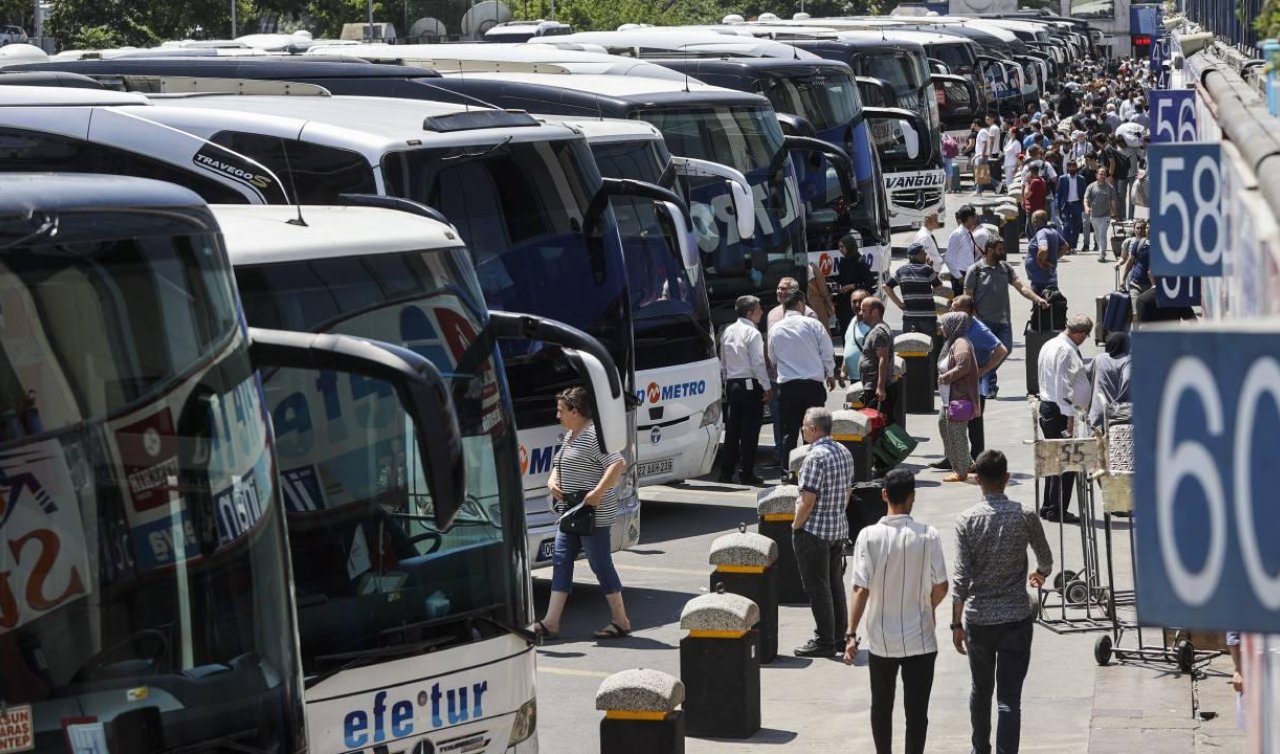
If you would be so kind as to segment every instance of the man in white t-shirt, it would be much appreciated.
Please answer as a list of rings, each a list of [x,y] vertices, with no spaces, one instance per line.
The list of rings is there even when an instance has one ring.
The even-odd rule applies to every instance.
[[[912,242],[917,243],[924,247],[930,264],[941,276],[944,260],[933,234],[941,225],[937,211],[931,211],[924,215],[921,226]]]
[[[975,178],[974,195],[981,194],[988,184],[987,180],[979,182],[979,166],[989,169],[989,161],[991,153],[991,143],[990,133],[980,122],[975,120],[972,125],[975,133],[975,146],[972,158],[972,162]]]
[[[904,751],[908,754],[922,754],[925,750],[929,703],[938,648],[935,635],[935,610],[948,593],[948,577],[939,534],[933,527],[914,521],[910,514],[915,498],[915,477],[906,469],[894,469],[885,476],[882,496],[887,505],[888,515],[859,533],[853,554],[852,587],[844,659],[850,665],[864,639],[868,650],[871,693],[871,728],[877,754],[891,753],[893,706],[899,669],[903,679],[903,699],[906,723]],[[857,634],[860,624],[866,627],[861,637]]]

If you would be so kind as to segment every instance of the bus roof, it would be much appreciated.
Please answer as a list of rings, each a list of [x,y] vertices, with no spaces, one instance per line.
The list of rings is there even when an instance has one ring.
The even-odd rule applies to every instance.
[[[725,73],[739,71],[745,75],[767,71],[774,74],[798,76],[812,75],[822,70],[851,74],[851,69],[845,62],[807,56],[803,59],[765,58],[694,58],[652,59],[657,63],[666,66],[676,66],[680,70],[696,77],[702,72]]]
[[[134,105],[149,105],[150,101],[143,95],[88,88],[36,86],[0,86],[0,107],[65,106]]]
[[[99,210],[135,207],[195,207],[204,205],[204,201],[192,191],[173,184],[151,179],[118,176],[60,173],[6,173],[0,184],[0,215],[27,213],[34,209],[50,211]]]
[[[668,70],[633,58],[597,52],[561,48],[545,44],[478,43],[394,45],[372,43],[338,48],[327,48],[321,44],[308,51],[307,55],[342,54],[369,60],[388,62],[394,61],[429,67],[444,72],[488,71],[542,73],[582,73],[647,75],[658,78],[672,78]]]
[[[348,59],[290,56],[263,56],[243,58],[157,57],[151,58],[124,58],[36,63],[9,67],[9,71],[56,71],[90,75],[148,75],[289,80],[300,81],[316,78],[336,79],[387,78],[438,78],[440,74],[428,68],[384,65],[365,62],[357,58]]]
[[[535,114],[535,118],[548,124],[563,126],[580,132],[592,143],[645,140],[662,140],[663,136],[658,128],[642,120],[611,118],[594,119],[555,115]]]
[[[556,89],[581,99],[585,107],[608,106],[617,111],[644,106],[682,105],[693,106],[702,103],[730,105],[768,106],[768,100],[762,96],[709,85],[683,77],[672,79],[657,79],[640,76],[579,75],[567,76],[516,73],[512,74],[480,73],[466,75],[465,80],[507,84],[511,87],[539,87]],[[462,78],[446,74],[445,81]]]
[[[428,249],[457,247],[464,244],[451,226],[413,213],[383,208],[346,206],[307,206],[300,209],[306,225],[294,224],[300,208],[285,206],[211,205],[211,209],[221,228],[232,264],[236,266],[290,262],[309,259],[361,256]]]
[[[582,32],[568,35],[548,37],[531,40],[530,44],[560,46],[577,44],[600,46],[608,50],[625,51],[638,49],[651,52],[679,52],[754,57],[793,57],[807,55],[786,44],[721,33],[712,30],[668,28],[643,28],[628,31],[594,32]]]

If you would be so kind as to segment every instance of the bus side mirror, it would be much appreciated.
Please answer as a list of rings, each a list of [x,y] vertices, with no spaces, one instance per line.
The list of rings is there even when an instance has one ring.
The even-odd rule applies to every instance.
[[[465,466],[458,420],[446,383],[432,363],[422,356],[398,346],[349,336],[249,328],[251,359],[255,370],[284,368],[331,371],[352,374],[382,381],[392,387],[403,409],[412,421],[415,443],[433,503],[436,527],[447,530],[466,498]]]
[[[754,193],[745,176],[740,172],[728,166],[700,159],[672,156],[672,163],[679,175],[686,176],[719,177],[726,181],[737,226],[739,237],[745,240],[754,237],[756,227]]]
[[[674,228],[679,254],[685,269],[696,269],[700,267],[701,260],[698,248],[693,236],[692,221],[687,210],[670,201],[657,202],[657,207],[668,215]]]
[[[628,432],[626,415],[628,398],[635,398],[623,390],[623,382],[615,362],[601,343],[586,333],[561,322],[533,315],[512,312],[490,311],[487,329],[497,339],[529,341],[540,341],[561,347],[566,358],[582,379],[593,409],[593,418],[601,451],[605,453],[622,452],[626,446]]]
[[[850,204],[857,204],[860,200],[857,187],[853,162],[846,152],[833,144],[813,138],[794,136],[784,136],[784,145],[791,153],[807,153],[814,158],[825,157],[834,168],[839,178],[842,193]]]

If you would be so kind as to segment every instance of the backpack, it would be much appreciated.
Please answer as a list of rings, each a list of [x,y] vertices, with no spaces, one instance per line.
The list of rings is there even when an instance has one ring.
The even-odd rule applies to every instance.
[[[1056,288],[1046,288],[1042,297],[1049,303],[1049,309],[1043,309],[1033,304],[1029,325],[1031,331],[1044,333],[1059,331],[1066,327],[1068,304],[1066,297]]]
[[[1121,149],[1115,148],[1111,148],[1111,156],[1116,165],[1114,177],[1122,180],[1129,178],[1131,167],[1131,162]],[[1123,172],[1123,176],[1119,175]]]

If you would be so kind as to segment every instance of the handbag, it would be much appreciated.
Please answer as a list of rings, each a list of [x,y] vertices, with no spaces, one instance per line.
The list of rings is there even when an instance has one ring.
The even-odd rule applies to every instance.
[[[558,521],[558,530],[563,533],[581,536],[589,536],[595,532],[595,508],[585,502],[587,493],[584,491],[564,492],[563,501],[570,506],[560,517]],[[556,461],[557,477],[562,476],[560,472],[560,458],[558,454]]]
[[[949,400],[947,411],[947,416],[950,421],[961,422],[966,422],[974,419],[974,405],[972,401],[964,399]]]
[[[884,467],[893,468],[906,459],[917,447],[918,442],[899,425],[891,422],[881,433],[873,445],[873,455]]]

